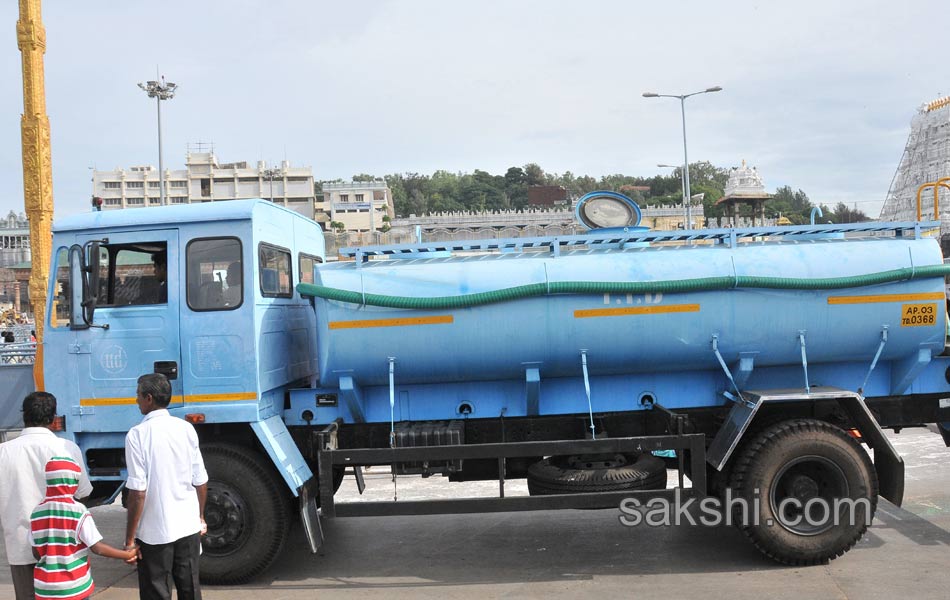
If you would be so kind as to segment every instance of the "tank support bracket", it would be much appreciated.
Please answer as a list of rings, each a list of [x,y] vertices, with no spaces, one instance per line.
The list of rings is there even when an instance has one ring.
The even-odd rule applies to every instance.
[[[738,395],[740,400],[744,401],[738,385],[720,352],[718,348],[718,334],[713,334],[711,343],[713,351],[717,359],[728,379],[732,384]]]
[[[735,378],[737,386],[740,388],[744,387],[752,373],[754,369],[754,364],[755,356],[759,353],[756,351],[751,352],[741,352],[739,355],[739,361],[735,368]]]
[[[587,359],[587,350],[581,350],[581,357],[582,371],[584,380],[584,384],[589,411],[591,436],[592,439],[596,439],[596,431],[592,411],[592,406],[590,386]]]
[[[871,374],[875,368],[888,339],[888,325],[883,325],[881,335],[881,340],[877,350],[862,384],[858,389],[858,394],[863,394]]]
[[[526,415],[531,416],[538,416],[539,412],[540,386],[540,370],[536,367],[530,367],[525,369],[525,374],[526,386],[525,390],[526,396]]]
[[[920,373],[931,361],[932,357],[932,351],[928,348],[919,348],[917,352],[906,358],[893,363],[891,369],[891,395],[898,396],[904,394]]]
[[[363,411],[363,396],[361,388],[358,387],[351,376],[341,376],[339,379],[339,389],[349,409],[354,422],[360,423],[365,422],[365,417]]]
[[[801,349],[802,363],[804,374],[805,392],[810,394],[810,387],[808,375],[808,369],[806,351],[805,335],[806,331],[801,329],[799,332],[799,338]]]

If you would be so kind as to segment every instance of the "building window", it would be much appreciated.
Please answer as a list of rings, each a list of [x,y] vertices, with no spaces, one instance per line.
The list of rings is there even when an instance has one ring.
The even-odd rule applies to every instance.
[[[156,189],[160,187],[160,182],[156,181],[149,181],[148,183],[148,187],[151,188]]]
[[[170,198],[170,203],[173,204],[182,204],[186,203],[187,197],[178,196],[174,196]]]
[[[149,205],[161,205],[161,198],[149,198]]]
[[[122,183],[113,181],[106,181],[108,182],[104,182],[104,185],[105,189],[120,189]]]
[[[340,197],[340,201],[343,202],[348,202],[349,196],[346,194],[341,194]]]
[[[144,197],[134,197],[132,198],[127,198],[126,202],[128,206],[144,206]]]
[[[214,178],[214,183],[231,183],[235,182],[233,177],[229,177],[227,178]]]
[[[267,244],[261,243],[259,247],[259,273],[261,294],[265,297],[292,297],[292,291],[291,254],[288,250]]]
[[[364,195],[362,194],[356,194],[355,197],[355,201],[358,202],[363,202],[364,200]]]
[[[139,181],[129,181],[127,182],[126,183],[126,187],[129,188],[136,188],[140,189],[143,188],[143,182]]]
[[[187,181],[176,180],[170,182],[170,187],[173,188],[186,188],[187,186]]]
[[[105,197],[104,202],[106,206],[121,206],[122,203],[121,198],[106,198]]]
[[[200,189],[202,197],[211,197],[211,187],[210,179],[200,179]]]
[[[198,311],[221,310],[232,310],[238,308],[243,302],[243,268],[241,242],[236,238],[205,238],[193,240],[187,245],[186,254],[187,303],[192,310]]]
[[[288,182],[305,182],[309,181],[309,177],[288,177],[286,178]]]

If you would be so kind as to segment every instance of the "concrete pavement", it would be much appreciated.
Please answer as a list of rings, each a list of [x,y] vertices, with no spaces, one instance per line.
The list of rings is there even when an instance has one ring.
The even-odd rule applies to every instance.
[[[621,527],[618,522],[619,511],[573,511],[348,519],[325,522],[326,543],[320,554],[311,556],[300,531],[294,532],[278,564],[251,584],[233,588],[205,587],[205,599],[231,599],[366,598],[483,598],[512,597],[516,598],[596,596],[602,598],[679,598],[699,594],[733,598],[817,598],[822,599],[947,598],[950,587],[950,451],[936,434],[920,428],[890,436],[907,463],[906,503],[900,508],[881,500],[872,528],[853,550],[827,565],[803,568],[782,567],[763,558],[734,527]],[[93,557],[93,571],[98,585],[96,600],[135,598],[137,593],[135,573],[121,562]],[[118,544],[123,535],[124,510],[113,505],[92,511],[107,540]],[[405,478],[398,481],[401,500],[432,493],[434,481]],[[370,472],[367,492],[378,498],[392,498],[392,484],[387,474]],[[445,486],[455,494],[494,494],[495,482]],[[8,570],[0,573],[0,598],[13,597]],[[509,494],[526,493],[522,482],[511,481],[505,489]],[[339,494],[353,500],[356,487],[349,480]]]

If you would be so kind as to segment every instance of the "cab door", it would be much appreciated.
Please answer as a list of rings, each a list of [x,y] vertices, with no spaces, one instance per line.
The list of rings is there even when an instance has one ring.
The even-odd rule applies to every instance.
[[[126,431],[142,418],[135,401],[138,376],[149,373],[162,372],[170,379],[173,394],[169,409],[183,404],[180,370],[181,358],[179,328],[180,262],[177,230],[169,229],[83,237],[81,243],[99,240],[99,277],[96,308],[89,328],[76,331],[76,344],[71,348],[79,361],[80,431]]]

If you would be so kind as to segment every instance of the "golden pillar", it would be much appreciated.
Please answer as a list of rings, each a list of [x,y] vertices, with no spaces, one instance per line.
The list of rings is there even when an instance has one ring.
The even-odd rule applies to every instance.
[[[24,202],[30,228],[31,258],[31,274],[29,282],[29,295],[33,311],[38,342],[34,376],[37,390],[43,390],[43,377],[42,344],[46,306],[46,298],[51,250],[51,224],[53,211],[52,174],[49,121],[46,112],[43,56],[46,48],[46,35],[41,19],[41,0],[19,0],[19,19],[16,26],[18,47],[22,56],[24,108],[21,120]]]

